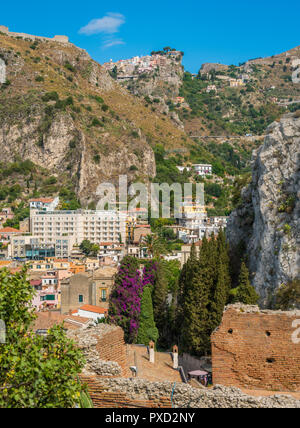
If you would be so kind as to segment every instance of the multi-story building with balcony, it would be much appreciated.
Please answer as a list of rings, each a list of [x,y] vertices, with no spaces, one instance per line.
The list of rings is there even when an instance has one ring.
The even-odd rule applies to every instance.
[[[42,236],[32,235],[34,236],[26,235],[22,235],[20,236],[16,236],[12,238],[9,248],[9,256],[14,259],[40,260],[44,260],[51,257],[68,258],[72,250],[74,243],[74,236],[67,236],[63,237],[59,236],[55,236],[51,241],[45,240]]]
[[[115,243],[126,242],[126,214],[115,211],[96,211],[88,210],[66,211],[44,211],[32,210],[30,220],[30,228],[31,234],[39,238],[42,242],[55,244],[55,248],[61,248],[62,252],[67,247],[68,243],[66,242],[68,237],[73,237],[74,243],[80,245],[84,239],[94,243],[107,242],[111,242]],[[56,257],[64,257],[63,254],[56,253]]]

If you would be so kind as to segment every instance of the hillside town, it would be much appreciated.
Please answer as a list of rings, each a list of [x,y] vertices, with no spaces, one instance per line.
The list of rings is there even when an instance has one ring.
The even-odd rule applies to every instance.
[[[125,80],[138,79],[139,76],[148,74],[153,73],[159,69],[159,68],[163,68],[171,64],[175,61],[180,63],[182,58],[183,53],[174,49],[169,48],[165,48],[165,50],[160,52],[152,52],[151,55],[143,56],[137,56],[130,59],[120,60],[116,62],[111,61],[103,64],[103,67],[110,72],[115,74],[117,80]]]
[[[59,197],[54,198],[38,198],[29,200],[30,217],[22,221],[19,229],[5,226],[5,221],[14,217],[10,208],[3,208],[1,213],[0,246],[0,268],[8,268],[12,273],[21,270],[24,265],[28,265],[28,275],[30,282],[36,293],[32,304],[38,311],[59,310],[63,314],[86,305],[99,306],[103,317],[107,309],[110,292],[114,284],[114,277],[120,263],[126,255],[142,260],[152,259],[153,255],[148,251],[146,238],[154,234],[147,222],[142,208],[131,209],[127,211],[59,210]],[[181,244],[181,249],[162,255],[167,260],[177,260],[182,267],[187,260],[193,243],[197,243],[205,236],[216,234],[226,228],[227,217],[208,217],[204,206],[187,198],[182,204],[182,218],[178,219],[178,224],[167,226]],[[89,255],[83,247],[84,242],[96,248]],[[70,306],[70,302],[77,298],[76,308]],[[73,296],[73,283],[77,284],[76,289],[77,296]],[[97,288],[91,292],[92,286]]]
[[[252,15],[230,3],[213,5],[193,1],[185,11],[181,5],[135,5],[114,4],[114,12],[105,12],[104,5],[88,0],[85,6],[91,21],[85,21],[83,10],[66,1],[63,5],[53,0],[45,21],[46,6],[13,8],[8,4],[2,4],[0,32],[0,408],[99,408],[99,423],[137,425],[147,422],[204,424],[202,408],[300,408],[300,144],[300,46],[296,46],[291,29],[298,28],[299,3],[283,10],[280,25],[274,26],[276,10],[260,4],[257,19],[257,37],[237,37],[237,22],[243,22],[243,28],[253,28]],[[277,37],[270,37],[275,30],[281,39],[280,54]],[[26,15],[26,26],[18,27]]]

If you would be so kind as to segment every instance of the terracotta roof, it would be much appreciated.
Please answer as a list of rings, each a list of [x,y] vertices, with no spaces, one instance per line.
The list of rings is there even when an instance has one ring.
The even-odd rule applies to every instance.
[[[135,208],[128,210],[128,212],[145,212],[148,210],[145,208]]]
[[[54,199],[52,198],[38,198],[34,199],[30,199],[29,202],[35,202],[50,203],[54,201]]]
[[[108,310],[109,309],[98,307],[99,306],[90,305],[86,304],[88,305],[84,305],[78,309],[80,310],[101,314],[106,314]]]
[[[20,230],[14,228],[8,227],[4,227],[6,228],[0,229],[0,234],[3,233],[20,233]]]
[[[97,279],[97,277],[111,278],[112,277],[116,274],[118,270],[116,267],[109,265],[107,266],[109,267],[100,267],[100,268],[95,270],[94,273],[93,277],[96,279]]]
[[[201,240],[196,242],[195,241],[194,245],[197,247],[202,245],[202,241]],[[183,246],[187,246],[192,247],[193,244],[184,244]]]
[[[39,279],[35,280],[30,280],[30,284],[33,286],[37,286],[42,284],[42,281]]]
[[[58,312],[53,312],[49,311],[47,312],[41,312],[37,313],[37,318],[34,325],[34,331],[39,330],[47,330],[51,328],[55,325],[61,324],[64,322],[65,327],[72,330],[81,328],[83,324],[88,324],[90,321],[90,319],[82,317],[75,316],[69,315],[62,315]]]
[[[1,267],[6,266],[10,266],[8,265],[12,264],[12,261],[0,261],[0,267],[3,266]]]

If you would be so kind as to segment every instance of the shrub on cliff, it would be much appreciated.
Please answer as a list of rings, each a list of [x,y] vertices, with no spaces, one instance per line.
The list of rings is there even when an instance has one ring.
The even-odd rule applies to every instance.
[[[279,309],[284,310],[299,309],[300,307],[300,279],[296,279],[292,281],[285,285],[283,284],[279,289],[276,296],[276,308]]]

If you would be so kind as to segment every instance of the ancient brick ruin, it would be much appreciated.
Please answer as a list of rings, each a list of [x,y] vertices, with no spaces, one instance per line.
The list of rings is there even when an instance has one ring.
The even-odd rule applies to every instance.
[[[255,306],[247,306],[238,304],[228,306],[225,310],[221,326],[212,334],[212,357],[213,379],[214,384],[251,389],[261,389],[275,391],[300,391],[300,311],[285,312],[277,311],[261,311]]]
[[[282,337],[286,332],[293,333],[289,326],[296,317],[283,313],[259,312],[258,307],[243,307],[234,305],[227,309],[220,329],[213,334],[214,383],[226,384],[231,387],[217,386],[211,389],[200,385],[196,388],[181,381],[178,371],[173,369],[172,361],[167,361],[165,353],[157,353],[156,359],[159,360],[179,377],[176,381],[170,377],[170,372],[166,372],[165,381],[161,370],[159,381],[151,381],[151,375],[147,372],[153,365],[148,360],[150,356],[142,352],[138,353],[138,345],[126,345],[122,328],[113,325],[101,324],[97,326],[68,331],[68,336],[75,340],[79,348],[83,351],[87,363],[80,377],[87,385],[94,407],[137,408],[145,407],[152,408],[193,407],[209,408],[214,407],[251,407],[300,407],[300,400],[288,396],[252,397],[231,386],[233,385],[266,389],[266,383],[273,389],[274,385],[283,390],[295,390],[299,382],[299,347],[290,346],[281,362],[279,358],[286,344]],[[258,364],[258,358],[269,358],[277,360],[288,376],[276,378],[276,371],[263,370],[274,363]],[[139,354],[139,376],[134,378],[129,368],[133,361],[132,354]],[[261,332],[266,333],[269,343],[261,340]],[[259,377],[259,382],[253,383],[253,376]],[[236,345],[241,339],[241,349]],[[283,382],[284,379],[288,381],[289,385]],[[230,335],[229,342],[226,335]],[[280,385],[279,380],[285,385]],[[279,347],[282,341],[283,347]]]
[[[8,27],[1,25],[0,26],[0,32],[7,35],[14,37],[17,37],[25,39],[29,39],[35,41],[35,40],[48,41],[53,41],[66,44],[69,43],[69,39],[67,36],[61,35],[55,35],[52,39],[47,37],[36,36],[24,33],[10,32]]]
[[[84,369],[84,373],[87,375],[110,376],[123,376],[125,377],[129,375],[129,369],[127,366],[126,349],[126,345],[124,341],[124,331],[119,327],[105,324],[101,324],[97,326],[90,328],[68,332],[68,336],[74,340],[78,346],[83,352],[87,363]]]

